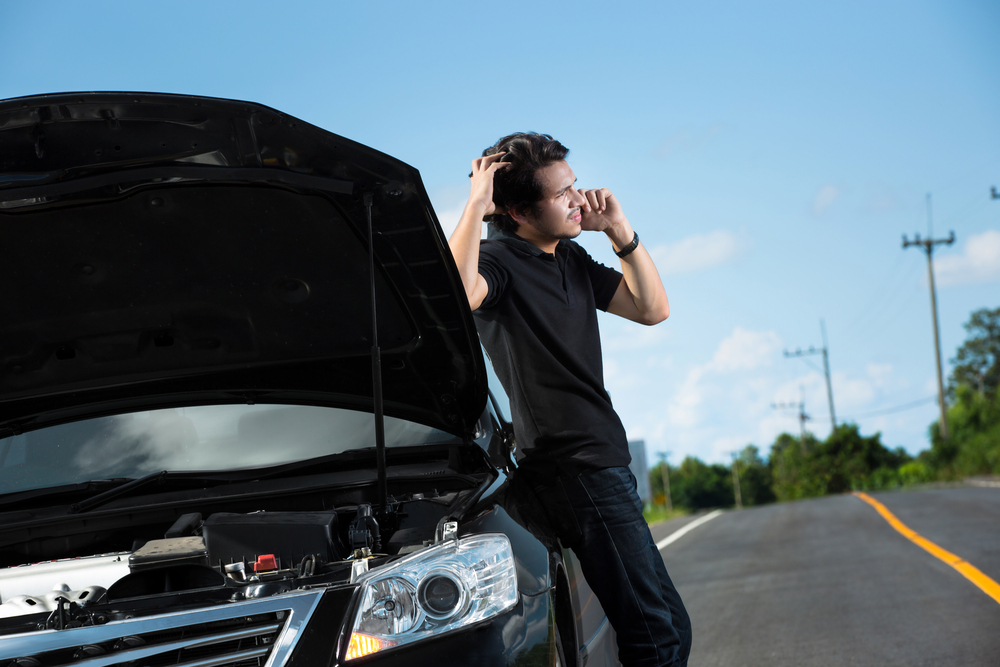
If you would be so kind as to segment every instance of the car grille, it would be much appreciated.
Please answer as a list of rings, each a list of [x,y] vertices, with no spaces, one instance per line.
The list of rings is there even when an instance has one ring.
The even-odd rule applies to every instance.
[[[56,631],[50,630],[5,637],[0,644],[0,665],[9,663],[21,667],[60,667],[64,665],[76,667],[202,667],[280,667],[288,657],[298,636],[322,595],[321,590],[298,593],[183,612],[112,622],[105,625]]]

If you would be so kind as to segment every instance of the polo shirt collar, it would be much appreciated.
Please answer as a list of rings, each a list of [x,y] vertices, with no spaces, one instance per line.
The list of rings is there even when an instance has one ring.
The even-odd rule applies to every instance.
[[[549,255],[533,244],[516,235],[499,229],[492,223],[488,223],[487,240],[503,242],[515,248],[534,256],[538,256]]]

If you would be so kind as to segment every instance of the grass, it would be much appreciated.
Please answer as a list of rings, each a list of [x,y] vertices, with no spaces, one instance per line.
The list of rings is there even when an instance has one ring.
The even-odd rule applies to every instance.
[[[690,511],[684,508],[674,508],[673,512],[668,512],[665,506],[653,505],[647,505],[643,512],[644,517],[649,525],[688,515]]]

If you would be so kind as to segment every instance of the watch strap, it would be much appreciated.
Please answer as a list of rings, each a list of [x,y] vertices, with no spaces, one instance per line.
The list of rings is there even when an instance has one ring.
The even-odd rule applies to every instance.
[[[634,232],[634,236],[630,244],[624,247],[620,250],[615,252],[616,256],[620,258],[624,258],[635,250],[639,243],[639,237],[637,233],[638,232]]]

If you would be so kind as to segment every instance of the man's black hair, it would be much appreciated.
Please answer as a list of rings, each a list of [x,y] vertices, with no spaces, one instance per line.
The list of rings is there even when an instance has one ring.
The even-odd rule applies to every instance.
[[[505,136],[483,151],[483,157],[503,151],[507,153],[500,161],[512,165],[495,172],[493,199],[495,205],[502,211],[534,209],[544,195],[543,187],[537,177],[538,170],[556,162],[564,160],[569,150],[549,135],[526,131]],[[486,220],[502,231],[515,234],[519,224],[507,213],[486,216]]]

